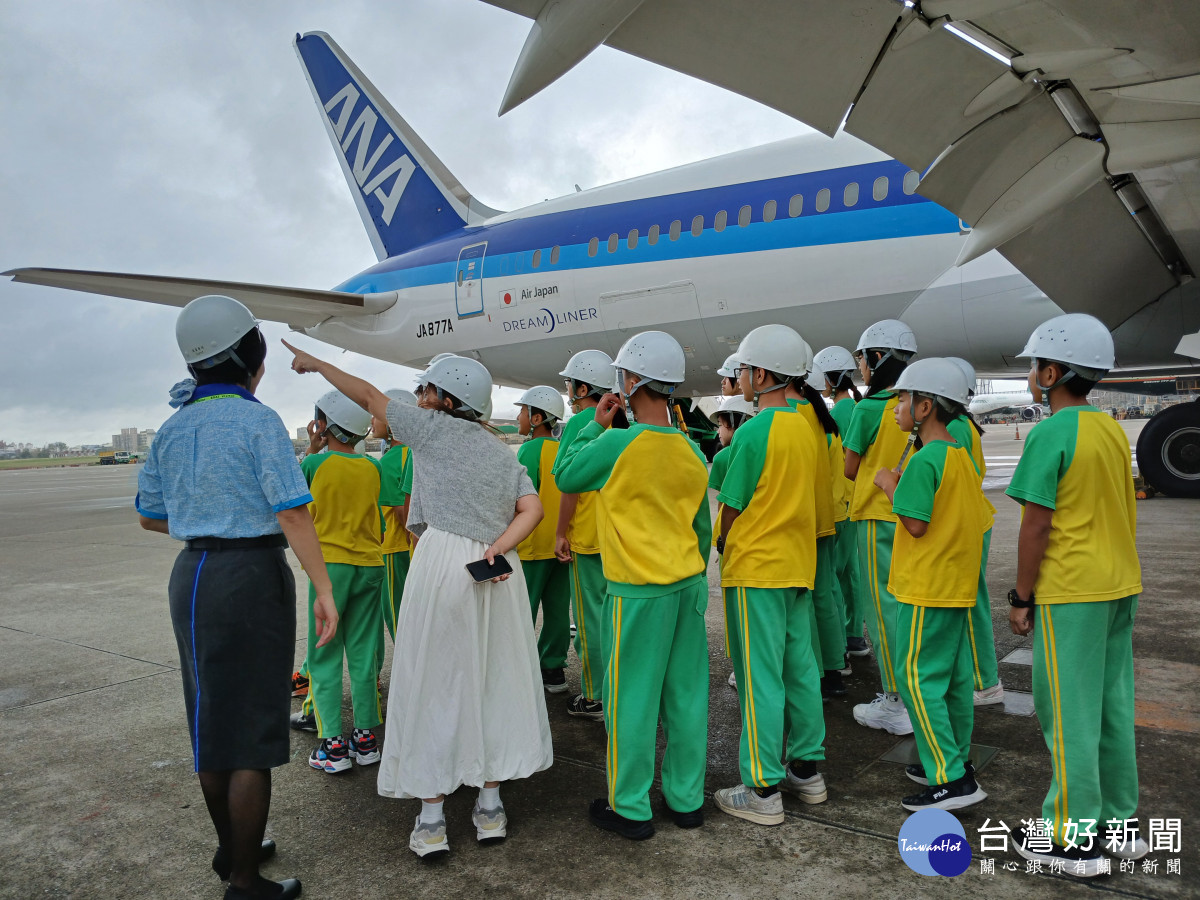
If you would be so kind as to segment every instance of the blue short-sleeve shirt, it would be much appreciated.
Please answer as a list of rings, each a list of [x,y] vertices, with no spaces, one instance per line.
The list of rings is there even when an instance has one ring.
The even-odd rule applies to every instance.
[[[276,512],[310,503],[312,498],[284,424],[276,412],[257,401],[248,391],[232,385],[208,385],[197,388],[191,401],[176,411],[157,433],[139,477],[135,507],[146,518],[167,519],[171,536],[182,541],[200,537],[241,538],[280,533]]]

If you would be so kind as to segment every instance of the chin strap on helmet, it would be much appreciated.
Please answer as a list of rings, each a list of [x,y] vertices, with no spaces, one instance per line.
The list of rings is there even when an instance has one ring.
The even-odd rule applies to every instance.
[[[637,422],[629,400],[641,387],[646,386],[660,393],[670,396],[676,388],[675,384],[657,381],[647,376],[636,376],[638,379],[631,390],[627,394],[624,389],[625,379],[629,373],[625,370],[618,368],[619,386],[619,392],[623,400],[627,416],[631,422]]]

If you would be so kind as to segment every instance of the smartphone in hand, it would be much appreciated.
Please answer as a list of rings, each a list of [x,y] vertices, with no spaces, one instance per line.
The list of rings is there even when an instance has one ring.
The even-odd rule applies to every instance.
[[[502,575],[510,574],[514,571],[506,558],[501,555],[497,555],[493,564],[489,565],[486,558],[466,564],[465,568],[476,583],[483,583]]]

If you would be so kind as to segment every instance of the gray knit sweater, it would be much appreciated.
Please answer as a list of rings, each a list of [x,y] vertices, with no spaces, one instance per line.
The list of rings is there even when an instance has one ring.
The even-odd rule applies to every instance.
[[[510,448],[478,424],[458,419],[441,412],[423,409],[394,400],[387,407],[388,424],[395,438],[410,447],[413,468],[413,485],[408,514],[408,529],[419,535],[429,526],[491,545],[498,539],[515,516],[515,506],[519,497],[537,493],[527,472]]]

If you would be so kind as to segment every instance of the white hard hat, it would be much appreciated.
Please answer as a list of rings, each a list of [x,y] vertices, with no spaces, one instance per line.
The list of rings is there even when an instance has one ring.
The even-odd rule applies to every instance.
[[[392,389],[384,392],[385,396],[392,400],[396,400],[402,403],[414,406],[418,405],[418,400],[415,394],[411,391],[403,389]]]
[[[432,385],[458,399],[463,406],[459,407],[485,419],[491,412],[492,379],[488,370],[482,363],[476,360],[451,354],[433,360],[418,381],[420,385]]]
[[[630,337],[621,348],[612,366],[618,371],[641,376],[630,395],[643,385],[663,393],[671,393],[678,384],[683,382],[685,377],[686,359],[682,346],[670,335],[661,331],[646,331]]]
[[[814,356],[814,369],[820,369],[823,373],[828,372],[857,371],[857,366],[850,351],[843,347],[835,345],[824,348]]]
[[[425,372],[436,363],[448,358],[456,356],[456,354],[448,352],[442,352],[431,357],[424,370],[418,373],[415,380],[416,386],[421,387],[425,384],[424,377]]]
[[[1017,357],[1064,363],[1077,373],[1090,380],[1098,379],[1115,365],[1115,352],[1112,337],[1106,326],[1093,316],[1079,313],[1059,315],[1043,323],[1036,328],[1023,350]]]
[[[969,396],[974,396],[976,385],[976,374],[973,366],[965,359],[958,357],[946,357],[947,360],[953,363],[963,372],[964,376],[967,380],[969,392]]]
[[[746,401],[740,394],[723,398],[717,408],[709,417],[710,421],[715,425],[719,424],[719,416],[723,413],[734,413],[749,417],[755,414],[754,404],[750,401]]]
[[[880,349],[890,350],[900,359],[905,360],[917,352],[917,342],[912,329],[905,323],[896,319],[885,319],[870,326],[863,332],[855,350]],[[909,356],[900,356],[904,352]]]
[[[231,355],[225,353],[259,324],[248,308],[234,298],[221,295],[204,295],[191,300],[181,311],[176,322],[176,336],[178,345],[187,364],[207,368],[230,359]]]
[[[593,349],[588,349],[577,352],[570,358],[563,371],[558,373],[563,377],[595,387],[607,385],[611,379],[612,365],[612,359],[604,351]]]
[[[487,398],[482,411],[480,412],[479,417],[482,421],[487,422],[492,418],[493,412],[493,402],[490,393]]]
[[[335,425],[343,432],[343,436],[334,435],[345,442],[348,437],[361,438],[370,431],[371,414],[352,401],[338,390],[331,390],[318,400],[316,406],[328,423]]]
[[[789,377],[805,376],[809,368],[811,353],[802,337],[793,328],[780,324],[770,324],[755,328],[745,336],[739,344],[736,356],[739,363],[749,367],[758,368]]]
[[[549,386],[539,385],[526,390],[514,403],[518,406],[524,406],[539,410],[547,414],[555,420],[562,420],[565,415],[565,405],[561,393],[557,390]]]
[[[738,361],[736,353],[728,356],[722,365],[717,371],[718,375],[724,378],[733,378]]]
[[[949,359],[936,357],[918,360],[910,364],[900,376],[895,385],[895,390],[928,395],[965,406],[968,401],[968,383],[966,377],[960,368]]]

